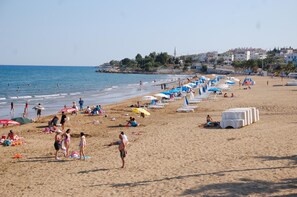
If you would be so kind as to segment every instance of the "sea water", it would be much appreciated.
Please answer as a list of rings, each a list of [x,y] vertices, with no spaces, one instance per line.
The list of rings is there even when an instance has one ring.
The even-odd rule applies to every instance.
[[[185,76],[169,75],[157,75],[135,74],[105,73],[101,73],[95,72],[96,68],[83,66],[79,67],[63,66],[0,66],[0,119],[9,119],[13,117],[19,117],[23,115],[25,104],[27,101],[29,104],[29,118],[36,118],[36,113],[33,107],[40,103],[46,108],[42,111],[42,115],[56,114],[65,105],[71,108],[73,100],[78,104],[79,97],[84,100],[84,107],[89,106],[110,104],[122,101],[126,99],[147,94],[156,91],[161,90],[157,84],[169,82]],[[14,112],[10,113],[11,101],[14,105]],[[140,87],[140,80],[142,84]]]

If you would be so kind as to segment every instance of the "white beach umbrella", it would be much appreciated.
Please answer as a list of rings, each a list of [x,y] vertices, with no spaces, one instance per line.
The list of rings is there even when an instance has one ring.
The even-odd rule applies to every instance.
[[[159,94],[155,94],[154,96],[164,98],[168,98],[169,100],[170,96],[162,93],[157,93]]]

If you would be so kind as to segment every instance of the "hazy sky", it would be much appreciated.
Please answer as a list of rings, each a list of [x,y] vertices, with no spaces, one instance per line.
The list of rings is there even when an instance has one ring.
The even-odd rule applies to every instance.
[[[84,0],[0,0],[0,64],[21,65],[98,65],[113,59],[120,60],[126,57],[134,59],[137,52],[144,56],[152,52],[167,52],[172,55],[176,46],[178,55],[184,55],[217,50],[216,51],[222,52],[232,48],[241,47],[257,47],[267,49],[275,47],[290,46],[297,48],[297,26],[296,18],[297,0]]]

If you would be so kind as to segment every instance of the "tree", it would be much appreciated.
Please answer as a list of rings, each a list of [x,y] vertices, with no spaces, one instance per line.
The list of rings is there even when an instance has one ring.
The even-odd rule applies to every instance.
[[[208,69],[207,65],[202,65],[201,70],[200,68],[201,72],[206,73]]]
[[[136,62],[139,64],[141,64],[143,60],[143,59],[141,55],[141,54],[138,53],[135,58]]]
[[[297,67],[291,62],[290,62],[287,64],[282,65],[282,66],[281,70],[287,74],[291,72],[295,72],[297,69]]]
[[[160,63],[160,64],[164,65],[168,62],[169,56],[166,52],[165,53],[161,53],[156,56],[155,61]]]

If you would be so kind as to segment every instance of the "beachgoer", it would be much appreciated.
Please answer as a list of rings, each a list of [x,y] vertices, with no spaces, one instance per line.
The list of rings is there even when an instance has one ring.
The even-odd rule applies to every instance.
[[[91,114],[92,110],[90,107],[91,106],[87,106],[86,110],[85,111],[86,114]]]
[[[62,132],[59,130],[56,131],[56,132],[54,144],[54,147],[56,151],[55,154],[55,158],[56,160],[60,160],[59,156],[58,158],[58,153],[61,148],[61,143],[62,139],[61,134]]]
[[[84,149],[86,145],[86,142],[85,135],[82,131],[80,134],[81,137],[80,138],[79,149],[80,147],[80,158],[78,159],[82,159],[82,156],[85,161],[85,158]]]
[[[11,129],[7,136],[7,139],[11,140],[15,140],[15,136],[12,130]]]
[[[269,81],[267,79],[267,87],[269,85]]]
[[[62,114],[62,115],[60,123],[62,127],[63,132],[64,130],[64,128],[67,117],[63,111]]]
[[[78,108],[75,101],[74,103],[73,101],[72,106],[72,108],[76,110],[72,111],[71,115],[72,114],[78,115],[77,114]]]
[[[48,125],[51,126],[57,126],[57,125],[59,118],[55,115],[52,120],[50,120]]]
[[[14,103],[12,101],[11,104],[10,114],[13,119],[14,116]]]
[[[234,97],[235,96],[232,92],[231,95],[231,97]]]
[[[65,157],[68,157],[69,155],[70,140],[71,136],[70,135],[71,130],[70,129],[66,129],[68,130],[63,134],[64,145],[66,149],[65,152]]]
[[[131,118],[133,119],[130,119],[129,124],[130,127],[136,127],[140,125],[136,122],[135,118]]]
[[[23,117],[27,117],[28,115],[28,101],[26,101],[24,109]]]
[[[127,154],[126,146],[128,142],[127,136],[123,133],[125,132],[121,132],[120,136],[119,134],[120,142],[119,147],[118,147],[120,154],[120,155],[122,162],[122,167],[120,168],[124,168],[125,164],[125,158]]]
[[[42,107],[40,103],[39,103],[37,107],[37,118],[39,119],[41,117],[41,113],[42,109],[41,110]]]
[[[211,125],[213,120],[212,119],[210,116],[211,115],[207,115],[206,119],[207,125]]]
[[[224,97],[228,97],[227,93],[224,93]]]
[[[83,106],[84,102],[80,97],[79,101],[80,111],[84,110],[83,109]]]

